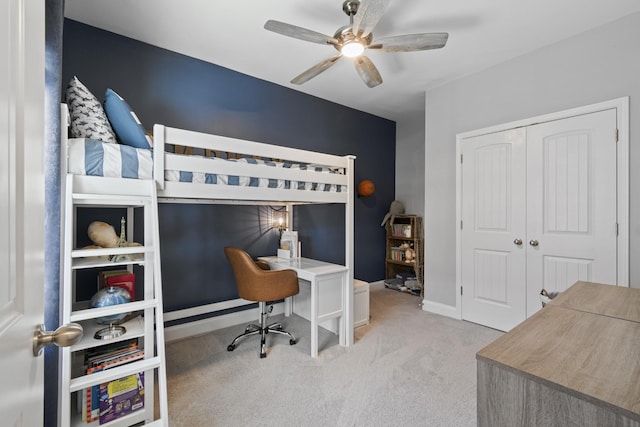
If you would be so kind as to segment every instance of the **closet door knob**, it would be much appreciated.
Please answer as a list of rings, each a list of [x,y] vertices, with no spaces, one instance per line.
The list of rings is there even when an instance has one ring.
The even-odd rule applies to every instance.
[[[539,243],[537,240],[533,239],[531,240],[530,240],[529,244],[534,247],[536,247],[540,244]]]
[[[520,238],[516,238],[514,241],[514,245],[515,243],[516,245],[521,246],[523,242]]]

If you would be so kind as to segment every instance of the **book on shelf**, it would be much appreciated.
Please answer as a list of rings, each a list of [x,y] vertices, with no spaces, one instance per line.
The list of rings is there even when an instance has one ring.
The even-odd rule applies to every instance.
[[[109,369],[139,360],[144,358],[144,351],[139,348],[136,340],[131,340],[97,349],[95,351],[89,352],[85,355],[86,361],[86,374],[88,375]],[[82,419],[89,423],[99,420],[100,416],[100,388],[108,382],[103,384],[93,386],[83,390],[81,399],[82,411]]]
[[[112,421],[141,409],[144,407],[144,372],[140,372],[106,383],[101,384],[99,390],[99,424],[104,424]]]
[[[98,290],[108,287],[120,287],[125,289],[130,293],[131,301],[135,301],[135,274],[127,270],[109,270],[100,272],[98,276]]]
[[[405,251],[403,247],[390,247],[390,258],[392,261],[396,261],[400,262],[404,260],[404,253]]]
[[[397,237],[402,237],[409,238],[412,236],[411,229],[411,225],[409,224],[391,224],[391,235]]]

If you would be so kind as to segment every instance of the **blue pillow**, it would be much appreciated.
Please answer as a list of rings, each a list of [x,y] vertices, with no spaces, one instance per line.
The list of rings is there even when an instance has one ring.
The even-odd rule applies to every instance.
[[[111,89],[106,90],[104,108],[108,118],[120,142],[123,144],[138,148],[151,149],[151,142],[146,133],[138,118],[124,99]]]

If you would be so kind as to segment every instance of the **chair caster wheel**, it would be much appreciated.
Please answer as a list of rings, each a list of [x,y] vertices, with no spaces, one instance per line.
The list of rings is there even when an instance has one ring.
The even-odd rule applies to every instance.
[[[260,358],[266,358],[266,353],[261,353],[260,356]]]
[[[297,344],[297,340],[293,339],[290,340],[290,345],[294,345]]]
[[[232,351],[235,349],[235,345],[230,345],[227,347],[227,351],[231,352]]]

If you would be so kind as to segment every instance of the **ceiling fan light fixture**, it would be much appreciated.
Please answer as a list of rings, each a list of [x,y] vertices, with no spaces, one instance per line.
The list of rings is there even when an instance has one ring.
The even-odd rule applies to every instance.
[[[342,46],[340,50],[343,55],[349,57],[356,57],[361,55],[364,51],[364,47],[361,42],[355,41],[351,41],[346,43]]]
[[[343,10],[349,18],[349,25],[338,28],[333,37],[304,28],[278,21],[269,20],[264,24],[265,29],[282,35],[314,43],[331,46],[339,53],[318,63],[291,80],[291,84],[301,84],[315,77],[332,66],[342,57],[351,57],[358,75],[370,89],[383,83],[379,72],[371,60],[363,54],[365,50],[372,50],[384,52],[409,52],[443,48],[448,40],[448,33],[423,33],[384,37],[374,41],[373,31],[392,0],[359,0],[345,0],[343,4]]]

